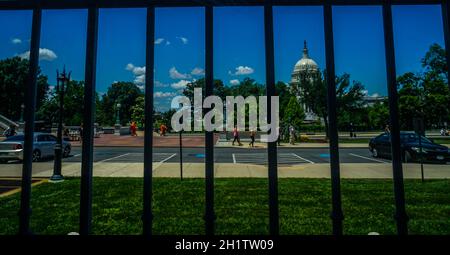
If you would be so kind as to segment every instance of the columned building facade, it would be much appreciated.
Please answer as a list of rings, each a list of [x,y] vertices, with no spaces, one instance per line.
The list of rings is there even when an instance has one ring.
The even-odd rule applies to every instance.
[[[301,96],[302,92],[302,88],[306,82],[313,82],[321,78],[320,70],[317,64],[314,60],[309,57],[309,53],[306,40],[304,42],[303,55],[301,59],[295,64],[294,69],[291,75],[291,80],[290,84],[291,86],[291,90],[296,94],[297,98],[305,113],[304,123],[310,123],[319,121],[320,119],[302,100]]]

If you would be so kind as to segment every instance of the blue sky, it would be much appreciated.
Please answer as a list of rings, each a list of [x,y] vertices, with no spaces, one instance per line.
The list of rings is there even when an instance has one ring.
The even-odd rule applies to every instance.
[[[155,37],[155,106],[161,109],[168,108],[171,98],[175,95],[190,81],[204,77],[204,8],[157,8],[155,15],[156,24]],[[355,6],[353,7],[333,7],[336,74],[349,73],[352,79],[361,81],[366,87],[368,94],[386,95],[384,47],[381,6]],[[245,77],[250,77],[263,84],[265,83],[263,7],[221,7],[214,9],[214,77],[222,80],[227,85],[236,84]],[[101,9],[99,21],[98,61],[97,70],[97,91],[103,94],[114,81],[130,81],[142,86],[145,61],[145,31],[146,9]],[[302,57],[303,41],[307,39],[310,55],[318,64],[322,70],[325,65],[325,57],[322,7],[274,7],[275,65],[275,78],[288,83],[293,66]],[[41,58],[40,65],[43,73],[49,76],[50,83],[54,85],[56,69],[66,68],[72,71],[73,79],[84,80],[84,71],[87,10],[44,10],[41,43]],[[398,74],[410,71],[417,72],[421,70],[420,60],[433,42],[444,46],[443,30],[440,6],[393,6],[393,13],[397,68]],[[28,50],[31,27],[31,11],[0,11],[0,24],[9,24],[0,28],[0,59],[19,55],[25,57]]]

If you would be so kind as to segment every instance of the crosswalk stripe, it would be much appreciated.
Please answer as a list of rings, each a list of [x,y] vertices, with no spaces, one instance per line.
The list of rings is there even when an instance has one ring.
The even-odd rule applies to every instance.
[[[240,163],[243,164],[267,164],[267,154],[263,153],[238,153],[234,154],[234,152],[232,155],[234,164]],[[309,163],[313,164],[315,163],[311,161],[301,157],[293,153],[279,153],[277,158],[279,164],[298,164]]]

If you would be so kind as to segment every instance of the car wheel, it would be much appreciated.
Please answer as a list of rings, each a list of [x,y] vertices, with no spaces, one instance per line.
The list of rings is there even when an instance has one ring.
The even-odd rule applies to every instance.
[[[64,149],[63,153],[63,157],[65,158],[69,156],[71,151],[71,148],[68,146],[67,145]]]
[[[41,154],[39,150],[34,150],[36,151],[33,151],[32,157],[32,161],[35,162],[37,162],[41,160]]]
[[[372,155],[374,158],[378,158],[379,156],[378,152],[376,148],[373,148],[372,151]]]

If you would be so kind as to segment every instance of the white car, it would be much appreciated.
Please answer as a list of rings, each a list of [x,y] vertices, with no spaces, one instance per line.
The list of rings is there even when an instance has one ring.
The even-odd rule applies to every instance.
[[[0,163],[6,163],[10,160],[23,160],[24,135],[16,135],[9,137],[0,143]],[[58,139],[54,135],[46,133],[34,133],[33,154],[33,161],[39,161],[44,158],[54,156],[54,148]],[[70,142],[63,140],[62,147],[63,153],[63,157],[69,157],[71,150],[71,146]]]

